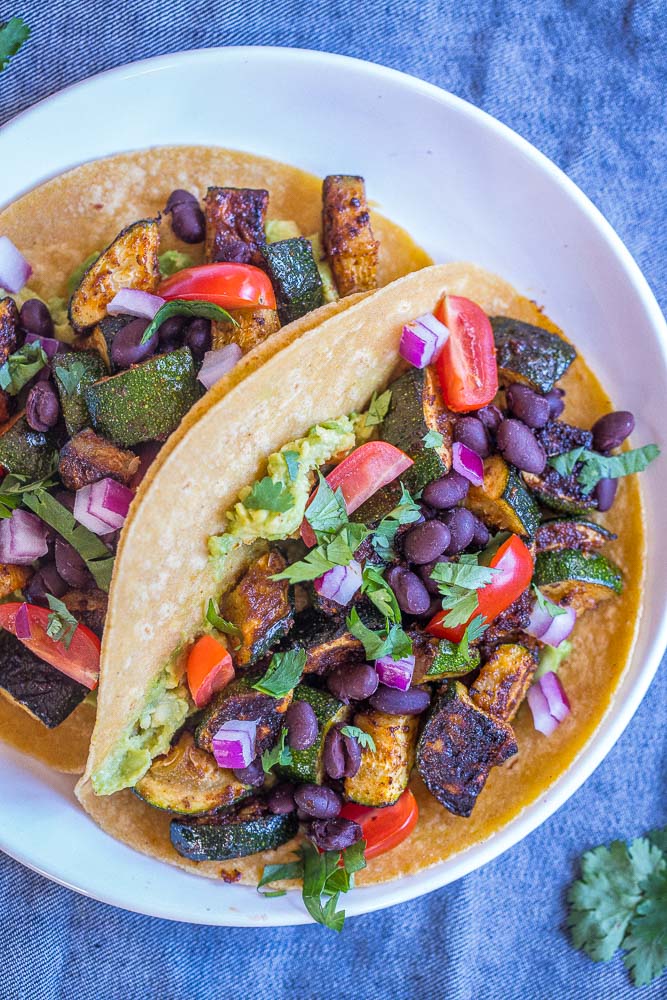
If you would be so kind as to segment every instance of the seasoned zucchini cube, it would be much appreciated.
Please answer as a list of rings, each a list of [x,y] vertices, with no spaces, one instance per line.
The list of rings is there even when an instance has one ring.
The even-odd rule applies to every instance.
[[[89,693],[88,689],[39,658],[9,632],[0,629],[0,692],[19,705],[49,729],[55,728],[65,721]]]
[[[212,754],[212,739],[225,721],[244,720],[257,721],[256,748],[258,755],[271,748],[275,743],[282,724],[284,714],[292,700],[292,692],[278,700],[253,689],[253,678],[243,677],[235,681],[217,694],[204,710],[195,732],[195,742],[198,747]]]
[[[282,648],[305,648],[307,655],[305,673],[325,674],[337,667],[352,662],[365,662],[365,654],[363,644],[348,631],[344,615],[334,616],[313,608],[307,608],[296,615],[294,627],[287,641],[282,644]],[[355,607],[363,623],[369,628],[377,630],[384,626],[384,620],[377,610],[365,601],[358,601]]]
[[[306,702],[313,708],[318,722],[318,736],[314,743],[305,750],[291,750],[292,762],[288,765],[279,765],[276,770],[288,780],[300,783],[322,784],[326,777],[323,759],[324,742],[331,727],[349,721],[352,709],[324,691],[301,684],[294,689],[293,700]]]
[[[542,393],[549,392],[568,369],[576,357],[576,350],[561,337],[542,328],[508,317],[491,317],[496,349],[499,378],[502,385],[519,381]]]
[[[267,654],[289,631],[294,621],[293,605],[288,582],[284,580],[275,580],[271,578],[285,569],[286,561],[279,552],[273,550],[258,558],[247,571],[233,590],[224,597],[221,603],[221,614],[240,631],[240,646],[233,651],[235,662],[240,666],[252,665]]]
[[[279,241],[266,245],[262,251],[276,295],[279,317],[282,324],[286,325],[322,305],[324,301],[322,283],[310,242],[302,237],[298,237]]]
[[[414,630],[409,632],[413,645],[413,651],[416,657],[412,683],[431,682],[464,676],[478,667],[480,660],[480,652],[471,646],[467,652],[461,650],[457,644],[445,639],[439,640]]]
[[[612,561],[599,554],[587,554],[575,549],[565,549],[543,552],[537,555],[533,581],[548,598],[556,603],[566,606],[571,606],[578,614],[590,609],[622,592],[623,582],[621,571]]]
[[[399,448],[411,457],[414,463],[401,477],[407,488],[414,493],[447,473],[451,467],[452,445],[452,415],[447,409],[444,403],[437,374],[433,367],[429,366],[423,369],[412,368],[390,385],[392,394],[389,409],[382,425],[382,438]],[[429,431],[441,433],[443,440],[442,445],[435,448],[425,447],[424,438]]]
[[[607,543],[614,540],[617,536],[607,529],[593,521],[574,518],[554,518],[543,523],[538,529],[535,536],[536,548],[538,553],[547,551],[563,549],[578,549],[585,552],[597,550]]]
[[[204,211],[206,224],[205,252],[207,261],[248,263],[261,267],[265,267],[261,249],[266,242],[265,225],[269,194],[267,190],[224,187],[210,187],[207,192]]]
[[[0,563],[0,599],[6,598],[16,591],[20,590],[27,584],[31,577],[33,572],[32,567],[21,565],[6,564]]]
[[[484,483],[480,486],[471,486],[466,501],[466,506],[486,523],[499,530],[505,530],[529,537],[533,536],[540,524],[540,513],[537,503],[525,486],[516,468],[508,463],[499,455],[492,455],[484,460]]]
[[[368,205],[366,199],[364,179],[358,176],[332,175],[325,178],[323,185],[323,241],[340,297],[377,288],[377,273],[379,244],[373,236]]]
[[[233,811],[199,818],[171,820],[170,835],[173,846],[180,855],[194,861],[224,861],[274,849],[287,842],[298,832],[298,821],[296,814],[272,815],[263,801],[257,798]]]
[[[542,474],[523,473],[523,479],[537,499],[544,505],[558,512],[573,515],[581,515],[597,506],[597,502],[592,494],[585,492],[578,479],[581,467],[578,463],[571,475],[565,477],[560,475],[554,467],[547,465]],[[534,433],[544,448],[548,458],[565,453],[577,447],[592,448],[592,433],[556,419]]]
[[[96,351],[83,350],[59,353],[54,362],[54,379],[59,396],[67,431],[70,436],[74,435],[83,428],[90,425],[90,417],[84,396],[84,388],[107,376],[107,367],[101,355]]]
[[[268,309],[241,309],[230,312],[236,323],[215,321],[212,324],[212,346],[214,350],[232,343],[238,344],[243,354],[247,353],[280,329],[280,321],[276,310]]]
[[[374,751],[367,747],[362,748],[361,766],[355,776],[344,780],[344,795],[349,800],[366,806],[381,807],[391,805],[396,802],[407,786],[414,763],[419,723],[419,717],[408,715],[391,715],[374,710],[355,714],[354,724],[372,737],[375,745]]]
[[[31,481],[42,479],[52,471],[57,452],[53,434],[34,431],[28,424],[23,411],[2,427],[0,434],[0,463],[8,472],[26,477]]]
[[[9,297],[0,299],[0,366],[4,364],[11,354],[15,352],[18,346],[19,311],[13,298]]]
[[[519,644],[507,643],[497,647],[484,665],[470,688],[470,696],[474,704],[488,715],[506,722],[512,721],[532,682],[532,678],[537,666],[537,661],[525,647]]]
[[[61,449],[59,463],[59,473],[62,481],[66,488],[75,491],[87,485],[108,477],[128,485],[139,467],[140,460],[133,452],[120,448],[97,435],[92,429],[88,428],[73,436]]]

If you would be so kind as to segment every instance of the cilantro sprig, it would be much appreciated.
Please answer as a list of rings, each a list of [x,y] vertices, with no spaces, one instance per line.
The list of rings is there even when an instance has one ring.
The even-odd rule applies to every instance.
[[[81,380],[87,373],[85,365],[79,361],[74,361],[69,368],[60,366],[56,366],[54,370],[57,379],[61,384],[66,394],[70,396],[78,392]]]
[[[355,607],[346,620],[347,627],[351,634],[361,641],[365,651],[366,657],[370,660],[376,660],[390,655],[395,660],[399,660],[411,654],[413,649],[411,639],[405,632],[400,624],[391,624],[388,620],[384,629],[377,631],[371,630],[361,620]]]
[[[287,729],[282,726],[279,738],[274,747],[263,752],[261,756],[262,767],[265,773],[269,774],[275,765],[288,766],[292,764],[292,756],[290,748],[286,745]]]
[[[57,466],[57,455],[53,464],[53,471],[41,480],[32,482],[24,475],[8,473],[2,481],[0,489],[0,519],[11,517],[13,511],[22,504],[25,494],[44,491],[55,484],[55,470]]]
[[[639,448],[623,452],[617,455],[605,456],[580,446],[565,453],[548,458],[549,463],[561,476],[568,477],[581,465],[577,480],[586,493],[590,493],[601,479],[615,479],[644,471],[660,454],[660,449],[653,443]]]
[[[35,377],[48,363],[48,357],[38,340],[25,344],[19,349],[8,357],[7,361],[0,367],[0,388],[10,395],[17,395],[23,387]]]
[[[362,748],[367,749],[374,753],[377,749],[372,735],[359,727],[351,724],[341,727],[340,732],[344,735],[353,738],[357,741]]]
[[[365,426],[375,426],[382,423],[388,412],[392,396],[392,390],[387,390],[378,396],[374,391],[372,398],[365,416]]]
[[[300,647],[287,651],[274,654],[264,675],[252,686],[256,690],[275,698],[280,698],[286,696],[299,683],[305,667],[307,656],[306,651]]]
[[[402,525],[416,522],[422,516],[421,509],[407,489],[401,483],[401,496],[398,504],[380,522],[372,534],[371,542],[376,553],[385,562],[391,561],[393,554],[393,548],[397,532]]]
[[[47,593],[46,598],[51,611],[48,617],[46,633],[53,641],[60,642],[68,651],[79,623],[70,612],[64,603],[52,595]]]
[[[442,621],[445,626],[451,628],[466,623],[479,605],[478,590],[489,584],[498,570],[479,563],[478,556],[473,554],[464,554],[459,557],[459,562],[437,563],[431,574],[431,578],[435,581],[442,597],[442,607],[449,612]]]
[[[249,509],[265,510],[278,513],[283,513],[291,509],[294,505],[294,497],[283,483],[274,481],[270,476],[266,476],[255,482],[247,496],[243,500],[244,506]]]
[[[444,443],[444,438],[442,434],[435,430],[429,430],[422,438],[424,445],[427,449],[438,449],[442,447]]]
[[[14,17],[4,23],[0,22],[0,71],[4,70],[7,66],[11,58],[16,55],[22,46],[27,40],[31,33],[31,29],[21,17]]]
[[[367,596],[382,615],[392,623],[401,623],[401,613],[394,592],[382,574],[379,568],[367,563],[363,569],[361,593]]]

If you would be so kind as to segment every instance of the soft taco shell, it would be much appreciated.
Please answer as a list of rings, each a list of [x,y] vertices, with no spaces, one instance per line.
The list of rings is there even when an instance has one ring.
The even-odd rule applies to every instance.
[[[93,252],[105,248],[128,223],[160,214],[172,189],[185,188],[203,198],[209,185],[267,188],[270,194],[268,218],[294,220],[306,236],[321,229],[321,179],[294,167],[241,152],[201,146],[172,146],[119,155],[82,165],[29,192],[0,213],[0,235],[6,235],[20,248],[34,269],[28,286],[44,299],[66,295],[67,277]],[[64,724],[51,731],[7,698],[0,696],[0,739],[58,769],[76,773],[83,771],[95,714],[91,704],[80,705]],[[373,229],[380,242],[378,277],[381,286],[432,261],[400,227],[372,211]],[[162,225],[160,251],[179,248],[200,263],[203,258],[203,246],[186,245],[175,238],[167,219]],[[235,384],[279,347],[271,338],[254,358],[252,351],[234,371]],[[295,333],[348,306],[349,299],[323,307],[294,324]],[[197,415],[191,412],[183,423],[183,429],[191,426]]]
[[[144,853],[208,877],[255,884],[265,864],[289,859],[294,841],[276,851],[227,862],[192,863],[176,853],[169,840],[169,816],[142,803],[129,789],[105,798],[94,796],[89,778],[111,752],[121,733],[137,716],[150,683],[184,635],[191,636],[200,628],[204,599],[229,587],[241,567],[241,559],[228,566],[222,584],[215,580],[207,555],[207,537],[224,529],[224,515],[240,489],[262,474],[267,455],[317,422],[366,406],[373,391],[386,385],[395,365],[402,323],[430,309],[445,291],[473,298],[490,314],[504,314],[556,329],[534,304],[519,296],[506,282],[471,265],[453,264],[427,268],[365,298],[293,340],[287,332],[278,350],[240,386],[231,377],[203,403],[189,432],[170,442],[160,468],[147,487],[142,504],[134,508],[119,551],[119,573],[113,590],[104,642],[98,716],[85,776],[76,788],[81,802],[102,829]],[[417,779],[411,783],[420,804],[420,821],[414,833],[392,852],[372,860],[359,878],[359,884],[381,881],[420,870],[489,837],[541,794],[568,767],[590,737],[608,707],[632,648],[638,624],[644,543],[640,496],[635,479],[623,480],[613,510],[604,522],[621,536],[608,551],[625,571],[625,596],[588,614],[574,632],[574,651],[561,673],[574,711],[549,740],[535,731],[526,705],[520,711],[515,724],[520,751],[505,767],[494,769],[470,819],[457,818],[442,808]],[[579,357],[563,382],[568,394],[565,418],[588,426],[611,405],[591,371]]]

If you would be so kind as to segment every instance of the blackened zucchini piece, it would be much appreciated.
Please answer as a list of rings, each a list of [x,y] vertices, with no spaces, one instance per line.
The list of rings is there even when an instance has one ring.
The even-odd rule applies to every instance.
[[[108,604],[108,594],[97,588],[92,588],[88,590],[70,590],[63,596],[62,601],[80,622],[92,630],[98,637],[102,639]]]
[[[575,448],[581,447],[591,450],[593,443],[592,432],[560,420],[554,420],[548,422],[545,426],[534,431],[535,435],[545,449],[548,458],[565,453]]]
[[[363,177],[344,175],[332,175],[325,178],[323,185],[323,245],[332,270],[340,297],[354,293],[368,291],[377,287],[377,274],[379,243],[373,236]]]
[[[56,728],[73,712],[89,693],[88,689],[39,658],[9,632],[0,629],[0,688],[31,715],[50,729]]]
[[[0,563],[0,599],[7,597],[17,591],[22,589],[29,581],[33,573],[32,567],[21,565],[6,564]]]
[[[267,190],[224,187],[210,187],[207,192],[204,211],[206,223],[205,253],[207,261],[249,263],[263,268],[265,264],[260,248],[266,244],[265,224],[269,195]]]
[[[310,242],[301,236],[268,244],[262,250],[268,272],[275,291],[280,321],[284,326],[324,304],[322,283]]]
[[[500,383],[521,382],[542,393],[549,392],[568,369],[576,357],[576,350],[561,337],[542,328],[508,317],[491,317],[496,349]]]
[[[0,366],[4,364],[12,353],[18,349],[19,312],[14,299],[10,297],[0,298]]]
[[[529,587],[510,605],[491,622],[482,639],[484,645],[496,644],[501,641],[508,641],[507,637],[523,630],[529,626],[531,614],[534,603],[534,598]]]
[[[554,467],[547,465],[542,475],[523,473],[524,480],[537,499],[546,506],[559,512],[574,515],[581,515],[597,506],[597,502],[592,494],[586,493],[577,479],[582,466],[578,463],[571,475],[565,477],[560,475]],[[545,427],[535,431],[535,435],[545,449],[548,458],[565,453],[579,447],[592,449],[592,435],[590,431],[556,420],[548,423]]]
[[[240,347],[243,354],[247,353],[274,333],[280,328],[280,321],[276,310],[259,308],[234,310],[230,313],[237,323],[213,321],[212,326],[212,348],[216,349],[234,343]]]
[[[412,492],[416,492],[447,473],[451,467],[452,439],[452,415],[447,409],[443,400],[438,377],[434,367],[428,366],[423,369],[412,368],[389,386],[392,393],[389,409],[382,425],[382,438],[407,453],[414,463],[401,477],[407,488]],[[425,445],[424,437],[430,430],[442,434],[443,442],[440,447],[430,448]]]
[[[344,779],[344,795],[350,801],[372,807],[382,807],[394,804],[406,788],[414,764],[419,722],[419,716],[403,715],[390,715],[373,709],[355,714],[354,724],[372,737],[375,745],[374,751],[367,747],[362,749],[361,765],[355,776]]]
[[[538,505],[524,484],[516,468],[508,463],[500,455],[492,455],[484,460],[484,483],[480,486],[471,486],[466,501],[466,506],[489,526],[501,530],[505,530],[526,536],[532,536],[540,524],[540,514]]]
[[[597,550],[607,543],[614,540],[617,536],[606,528],[596,522],[579,518],[555,518],[545,522],[540,526],[535,535],[536,549],[538,553],[546,551],[564,549],[578,549],[585,552]]]
[[[410,630],[408,634],[412,640],[415,665],[413,676],[413,684],[443,680],[468,674],[478,666],[480,661],[479,651],[471,646],[467,651],[459,648],[458,644],[445,639],[439,640],[417,630]]]
[[[212,752],[212,740],[224,722],[235,720],[257,720],[256,747],[258,755],[273,747],[281,727],[284,714],[292,700],[292,692],[278,700],[253,689],[254,678],[244,677],[236,680],[221,691],[217,693],[203,712],[195,732],[195,743],[201,749]]]
[[[252,665],[267,654],[289,631],[294,621],[293,603],[288,582],[284,580],[275,580],[271,578],[286,568],[286,561],[278,551],[272,550],[256,559],[233,590],[224,597],[221,603],[221,615],[238,628],[240,633],[240,647],[233,651],[235,662],[241,666]]]
[[[45,477],[52,471],[57,453],[54,436],[50,432],[44,433],[33,430],[27,423],[24,412],[21,412],[3,427],[0,433],[0,465],[13,474],[25,476],[31,481],[36,481]]]
[[[417,768],[428,789],[440,803],[453,813],[465,817],[469,816],[493,766],[500,765],[519,750],[510,724],[486,714],[473,703],[464,685],[458,681],[448,681],[426,720],[417,748]]]
[[[170,353],[156,356],[131,368],[87,386],[83,392],[94,429],[101,435],[119,445],[126,447],[150,440],[165,440],[201,395],[201,387],[197,381],[194,361],[189,348],[185,347]]]
[[[282,648],[305,648],[307,655],[305,673],[324,674],[341,665],[352,662],[363,662],[365,658],[364,648],[361,642],[348,631],[344,615],[333,616],[312,608],[308,608],[296,615],[294,626],[286,642],[282,643]],[[361,620],[369,628],[379,631],[384,625],[384,620],[377,610],[366,601],[361,601],[354,605]]]
[[[374,530],[382,519],[389,515],[392,510],[400,503],[402,493],[400,484],[397,480],[380,488],[364,503],[356,510],[350,514],[350,521],[363,524]]]
[[[53,364],[54,377],[68,434],[72,436],[85,427],[90,425],[90,417],[84,396],[84,388],[107,376],[107,366],[98,351],[85,350],[59,353]]]
[[[155,758],[150,768],[134,788],[135,793],[150,805],[160,809],[183,815],[201,815],[232,806],[251,794],[251,789],[237,780],[231,770],[219,767],[212,755],[196,747],[191,732],[184,731],[167,754]]]
[[[128,485],[139,467],[140,459],[133,452],[120,448],[96,434],[92,429],[88,428],[81,431],[63,446],[60,453],[59,472],[62,481],[66,488],[74,491],[107,477]]]
[[[156,219],[138,221],[124,229],[85,272],[69,303],[69,320],[75,331],[81,332],[104,319],[107,313],[107,307],[119,290],[129,288],[155,293],[160,281],[160,274],[158,258],[159,238],[159,227]]]
[[[322,784],[326,779],[323,757],[324,742],[331,727],[349,721],[352,709],[325,691],[323,691],[301,684],[294,689],[293,700],[306,702],[313,708],[318,722],[318,737],[311,746],[303,750],[291,750],[291,763],[287,765],[280,765],[276,769],[279,774],[293,782]]]
[[[512,721],[532,682],[533,675],[537,667],[537,661],[525,647],[519,644],[507,643],[497,647],[482,668],[469,690],[470,696],[475,705],[490,716],[506,722]]]
[[[170,825],[170,835],[173,846],[180,855],[194,861],[224,861],[274,849],[289,841],[298,831],[298,820],[296,814],[272,815],[262,800],[256,799],[234,811],[205,817],[188,819],[173,819]]]
[[[550,600],[561,605],[573,607],[578,614],[622,592],[623,580],[620,569],[610,560],[599,554],[586,554],[576,549],[565,549],[539,553],[536,559],[533,581]]]

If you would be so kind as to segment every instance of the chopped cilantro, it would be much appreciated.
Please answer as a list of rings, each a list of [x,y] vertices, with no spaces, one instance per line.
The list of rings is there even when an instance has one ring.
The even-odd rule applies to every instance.
[[[48,364],[48,357],[38,340],[25,344],[18,350],[9,356],[7,360],[0,368],[0,387],[10,395],[17,395],[24,386],[33,379],[38,372]]]
[[[69,649],[75,632],[79,624],[77,620],[69,611],[65,604],[51,594],[45,595],[51,611],[48,617],[46,633],[51,639],[64,645],[65,649]]]
[[[165,303],[158,311],[145,330],[140,343],[144,344],[148,342],[162,323],[173,316],[194,317],[201,317],[213,321],[229,323],[235,326],[238,325],[235,319],[225,310],[216,304],[207,301],[174,299]]]
[[[390,405],[392,394],[392,390],[387,390],[378,397],[374,391],[372,398],[365,416],[365,422],[366,426],[374,426],[382,423],[387,414]]]
[[[420,508],[407,489],[401,483],[401,497],[398,505],[383,518],[373,533],[371,541],[378,556],[386,562],[390,562],[393,552],[393,546],[399,526],[417,521],[422,515]]]
[[[58,380],[62,385],[65,392],[68,396],[74,394],[78,391],[81,380],[86,374],[86,368],[82,362],[78,361],[74,361],[69,369],[59,366],[55,366],[55,374]]]
[[[363,524],[346,524],[328,541],[324,541],[309,551],[303,560],[298,561],[288,566],[281,573],[274,575],[272,579],[286,579],[292,584],[313,580],[322,575],[335,566],[347,566],[353,558],[356,551],[370,532]]]
[[[67,289],[68,297],[72,296],[78,287],[82,280],[84,275],[88,270],[99,258],[101,251],[94,251],[83,261],[77,266],[68,279],[67,284]]]
[[[53,485],[55,481],[54,475],[57,467],[57,456],[54,456],[53,472],[38,481],[30,482],[26,476],[9,473],[3,479],[0,486],[0,519],[11,517],[12,511],[21,505],[24,494],[45,490]]]
[[[173,249],[166,251],[159,255],[158,259],[160,272],[163,278],[168,277],[180,271],[195,265],[195,260],[190,254]]]
[[[288,450],[281,453],[282,454],[286,464],[290,481],[294,482],[297,478],[299,467],[299,453],[296,451]]]
[[[306,651],[300,647],[288,651],[273,654],[266,672],[260,680],[253,684],[254,689],[275,698],[280,698],[288,694],[298,683],[301,678],[306,662]]]
[[[0,22],[0,71],[4,70],[13,56],[17,54],[20,49],[30,36],[31,30],[25,21],[20,17],[14,17],[6,22]]]
[[[457,563],[437,563],[430,577],[437,583],[442,599],[442,607],[449,612],[442,621],[445,626],[451,628],[466,623],[479,605],[478,590],[490,583],[494,575],[498,570],[479,564],[477,556],[463,554]]]
[[[218,604],[213,598],[209,598],[206,609],[205,617],[208,622],[218,631],[231,636],[237,636],[241,634],[237,626],[220,616]]]
[[[250,492],[243,500],[245,507],[249,509],[265,510],[273,512],[283,513],[294,507],[294,500],[290,492],[283,483],[275,482],[270,476],[266,476],[260,480],[254,483]]]
[[[376,660],[386,656],[391,656],[395,661],[410,655],[412,651],[412,641],[399,624],[392,624],[379,631],[373,631],[363,624],[355,608],[353,608],[346,620],[347,627],[354,636],[362,642],[368,660]]]
[[[473,618],[467,626],[463,635],[457,646],[457,650],[466,660],[469,659],[469,645],[481,637],[489,626],[484,616],[480,614]]]
[[[261,761],[264,772],[268,774],[275,765],[287,766],[292,764],[292,756],[290,748],[285,745],[285,741],[287,736],[287,729],[282,727],[278,741],[272,749],[264,751],[261,756]]]
[[[577,479],[585,492],[590,493],[600,480],[607,478],[614,479],[641,472],[660,455],[660,449],[653,443],[640,448],[627,451],[616,455],[604,456],[580,446],[568,452],[548,458],[549,464],[561,475],[565,477],[571,476],[581,462],[581,467]]]
[[[357,726],[353,725],[345,725],[340,730],[342,734],[355,739],[362,748],[368,749],[372,752],[376,752],[376,747],[373,737],[368,733]]]
[[[324,477],[318,472],[319,485],[310,504],[307,508],[305,514],[306,519],[318,537],[318,541],[321,541],[320,535],[330,535],[336,532],[344,525],[348,523],[348,516],[341,488],[339,488],[334,492]]]
[[[442,447],[444,443],[444,438],[442,434],[435,430],[429,430],[422,438],[425,447],[429,449],[437,449]]]
[[[401,613],[394,593],[388,582],[384,578],[380,569],[367,563],[363,570],[361,593],[367,596],[384,617],[393,623],[401,623]]]

